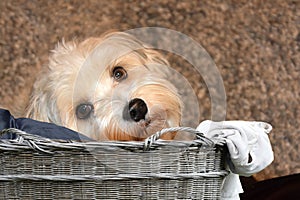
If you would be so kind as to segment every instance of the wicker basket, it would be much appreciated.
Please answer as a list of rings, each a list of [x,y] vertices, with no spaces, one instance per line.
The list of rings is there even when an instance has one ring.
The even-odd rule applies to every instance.
[[[224,159],[222,147],[216,145],[198,133],[195,141],[164,141],[158,139],[161,134],[171,130],[164,130],[150,137],[144,142],[72,142],[54,141],[25,133],[16,129],[5,130],[17,132],[19,136],[17,140],[0,140],[0,199],[219,199],[222,182],[227,173],[224,167]],[[185,131],[193,132],[193,130],[186,127]]]

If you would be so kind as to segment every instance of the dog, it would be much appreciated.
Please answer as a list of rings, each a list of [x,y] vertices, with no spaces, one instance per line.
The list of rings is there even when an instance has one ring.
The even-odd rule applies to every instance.
[[[80,43],[74,41],[66,43],[63,39],[51,53],[48,64],[34,84],[33,89],[26,116],[41,121],[54,123],[72,129],[98,141],[112,140],[127,141],[141,141],[163,128],[180,126],[182,103],[176,87],[168,80],[169,70],[169,63],[160,53],[137,39],[133,36],[123,32],[109,32],[97,38],[89,38]],[[176,132],[165,134],[162,139],[174,139]]]

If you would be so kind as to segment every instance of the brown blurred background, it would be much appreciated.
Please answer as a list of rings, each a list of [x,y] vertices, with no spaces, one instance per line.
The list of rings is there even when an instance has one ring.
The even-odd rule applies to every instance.
[[[56,43],[63,38],[68,41],[75,38],[79,41],[92,36],[98,36],[105,31],[113,29],[122,30],[148,26],[164,27],[184,33],[199,43],[207,50],[214,60],[223,78],[227,97],[227,120],[261,120],[271,123],[274,128],[270,135],[275,155],[273,164],[255,177],[260,180],[291,174],[300,173],[300,51],[300,0],[268,0],[264,1],[256,0],[225,0],[186,1],[164,0],[155,1],[147,0],[142,1],[100,0],[49,1],[45,0],[1,0],[0,6],[0,106],[9,109],[15,116],[20,116],[27,103],[33,82],[41,67],[46,64],[50,50],[54,48]],[[200,121],[210,118],[210,103],[209,94],[202,80],[191,72],[187,63],[178,58],[170,58],[171,64],[187,77],[193,86],[201,104]]]

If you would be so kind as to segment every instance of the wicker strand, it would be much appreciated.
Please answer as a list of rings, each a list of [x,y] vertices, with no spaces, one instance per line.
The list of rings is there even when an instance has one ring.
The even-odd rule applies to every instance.
[[[37,135],[29,134],[21,130],[14,128],[7,128],[9,129],[4,129],[0,132],[0,136],[5,134],[8,133],[13,133],[18,135],[18,136],[15,140],[16,142],[21,143],[25,140],[44,141],[42,142],[52,142],[52,140],[47,138],[42,137]]]
[[[149,137],[145,139],[144,144],[144,151],[149,151],[152,144],[156,141],[164,134],[170,132],[175,132],[180,131],[187,132],[195,134],[197,141],[197,142],[210,147],[212,147],[216,144],[211,139],[207,138],[200,132],[195,129],[188,127],[173,127],[169,128],[166,128],[159,131]]]
[[[0,132],[0,136],[1,135],[8,133],[14,133],[18,135],[18,136],[14,141],[19,144],[25,143],[31,148],[35,150],[41,151],[41,152],[49,154],[53,154],[53,152],[48,151],[44,149],[43,149],[36,144],[36,142],[42,142],[40,141],[47,142],[54,142],[51,140],[40,136],[29,134],[27,133],[18,129],[12,128],[8,128],[10,129],[5,129]]]
[[[182,174],[166,173],[160,173],[138,174],[128,174],[106,175],[36,175],[28,174],[6,175],[0,175],[0,181],[17,181],[21,180],[44,181],[100,181],[117,180],[140,179],[152,179],[154,178],[175,180],[180,179],[188,179],[211,178],[217,178],[226,176],[229,172],[225,170],[214,172],[191,173],[186,174],[180,173]]]

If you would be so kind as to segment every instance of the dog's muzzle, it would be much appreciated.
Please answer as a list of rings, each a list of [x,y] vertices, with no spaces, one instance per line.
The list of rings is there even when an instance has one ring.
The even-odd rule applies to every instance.
[[[146,104],[142,99],[136,98],[129,102],[128,106],[124,108],[123,114],[123,118],[126,120],[132,120],[136,122],[138,122],[141,120],[145,120],[146,115],[148,111],[147,105]]]

